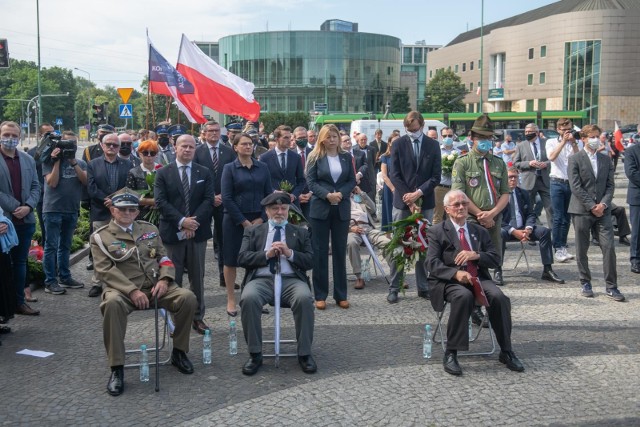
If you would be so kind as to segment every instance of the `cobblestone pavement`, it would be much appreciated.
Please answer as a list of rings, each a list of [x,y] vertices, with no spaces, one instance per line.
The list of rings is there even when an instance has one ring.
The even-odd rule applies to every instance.
[[[639,276],[629,273],[629,249],[616,243],[619,286],[629,301],[619,304],[605,297],[599,247],[589,249],[596,298],[581,298],[575,262],[555,265],[556,272],[568,282],[560,286],[540,281],[541,266],[538,248],[527,247],[532,274],[522,264],[512,271],[520,247],[511,243],[505,261],[505,292],[512,300],[514,350],[526,366],[526,373],[513,373],[499,363],[496,356],[459,358],[465,375],[453,378],[442,370],[442,349],[435,346],[432,360],[421,358],[421,333],[425,323],[435,324],[435,315],[428,301],[416,297],[413,273],[407,277],[411,287],[397,305],[386,303],[386,284],[382,278],[372,280],[363,291],[349,290],[352,307],[345,311],[330,303],[326,311],[316,313],[314,354],[320,370],[314,375],[304,375],[294,359],[283,359],[277,369],[269,358],[255,377],[242,376],[241,367],[248,355],[240,333],[239,356],[228,356],[224,289],[219,287],[211,249],[208,253],[205,319],[213,328],[213,364],[205,367],[201,362],[202,337],[192,332],[190,356],[197,371],[186,377],[170,366],[161,367],[161,391],[154,393],[154,369],[149,383],[139,383],[136,369],[125,370],[125,394],[114,399],[104,391],[109,374],[102,342],[99,299],[86,297],[88,289],[70,290],[63,296],[52,296],[39,290],[34,293],[40,301],[32,305],[43,312],[39,317],[19,316],[10,323],[14,333],[2,336],[0,351],[0,424],[7,425],[374,425],[640,425],[640,295]],[[151,313],[130,315],[127,341],[129,348],[152,342],[153,328]],[[24,348],[55,352],[50,358],[40,359],[14,354]],[[622,173],[617,176],[616,202],[625,207],[626,181]],[[89,284],[90,277],[83,260],[72,268],[74,277]],[[288,311],[283,318],[283,335],[293,335],[292,319]],[[264,316],[267,334],[272,330],[273,315]],[[478,344],[487,344],[485,333]]]

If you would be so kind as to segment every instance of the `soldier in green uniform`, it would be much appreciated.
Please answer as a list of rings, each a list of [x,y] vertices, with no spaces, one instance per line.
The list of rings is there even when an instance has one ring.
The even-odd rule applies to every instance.
[[[494,134],[493,124],[486,114],[477,118],[470,131],[469,138],[473,145],[470,151],[457,159],[453,167],[452,176],[452,190],[462,190],[469,198],[469,221],[477,223],[485,227],[489,232],[492,241],[496,248],[502,248],[501,233],[502,212],[509,202],[510,190],[508,184],[508,176],[507,167],[502,158],[492,154],[492,141]],[[499,285],[504,284],[502,274],[496,273],[495,282]]]
[[[158,297],[158,306],[173,313],[175,322],[174,341],[171,362],[181,372],[187,374],[193,373],[193,367],[186,355],[189,349],[190,326],[197,304],[195,295],[189,290],[178,287],[174,282],[174,265],[167,256],[157,228],[151,223],[134,220],[138,214],[139,196],[126,187],[110,196],[112,203],[110,210],[112,217],[110,223],[96,230],[91,237],[91,252],[93,253],[95,274],[106,286],[102,296],[101,311],[103,315],[103,338],[112,372],[107,387],[108,392],[114,396],[120,395],[124,390],[123,369],[125,355],[124,340],[127,323],[127,317],[134,309],[148,309],[153,298]]]

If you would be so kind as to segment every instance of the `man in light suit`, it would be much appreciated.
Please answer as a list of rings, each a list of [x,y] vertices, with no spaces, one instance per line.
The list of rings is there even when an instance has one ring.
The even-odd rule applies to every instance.
[[[289,148],[292,136],[290,126],[282,125],[274,130],[274,135],[276,139],[276,147],[272,150],[267,151],[260,156],[259,160],[267,164],[270,174],[273,188],[277,190],[281,190],[281,184],[285,181],[292,185],[292,189],[286,191],[290,193],[291,203],[299,204],[298,199],[305,185],[304,171],[302,165],[300,156],[294,151]]]
[[[11,249],[10,256],[13,269],[13,276],[17,299],[16,313],[26,315],[38,315],[40,310],[34,310],[25,302],[25,290],[27,270],[27,259],[32,237],[35,231],[36,220],[34,212],[40,197],[40,185],[37,174],[35,161],[30,155],[17,149],[20,141],[21,129],[17,123],[10,121],[0,123],[0,209],[12,221],[15,228],[19,243]]]
[[[392,147],[391,158],[391,170],[390,179],[395,188],[393,200],[392,220],[396,221],[406,218],[416,211],[420,211],[427,220],[432,221],[435,204],[434,188],[440,183],[442,166],[439,142],[424,135],[424,119],[418,111],[410,111],[404,119],[406,134],[395,141]],[[415,267],[418,296],[429,300],[429,293],[424,258],[420,258]],[[398,272],[392,265],[391,270],[391,283],[387,299],[389,303],[397,303],[400,278],[404,272]],[[418,199],[423,203],[418,207]]]
[[[208,239],[212,238],[211,225],[212,210],[214,202],[214,190],[213,177],[209,169],[193,161],[196,148],[195,139],[190,135],[186,134],[178,137],[176,144],[176,160],[157,171],[154,192],[156,204],[160,212],[159,231],[169,256],[174,263],[176,271],[175,280],[178,286],[182,286],[184,270],[187,266],[191,289],[196,296],[198,305],[192,324],[193,329],[202,334],[209,328],[203,320],[205,312],[204,293],[205,252]]]
[[[317,366],[311,354],[314,326],[314,307],[313,298],[306,273],[313,266],[313,251],[309,232],[303,228],[287,223],[290,199],[287,194],[276,192],[264,198],[261,203],[265,208],[269,222],[246,228],[238,258],[239,265],[247,270],[240,303],[242,310],[241,319],[250,357],[243,367],[242,372],[246,375],[254,375],[262,364],[262,338],[261,317],[263,305],[274,301],[274,274],[275,263],[279,260],[282,279],[282,304],[292,307],[296,331],[298,361],[303,372],[310,374],[316,372]]]
[[[570,157],[568,164],[568,180],[572,192],[568,210],[572,217],[575,231],[576,249],[576,256],[583,297],[594,297],[587,255],[590,243],[590,231],[592,227],[596,227],[603,257],[603,268],[606,285],[606,295],[612,299],[620,302],[626,300],[617,287],[617,280],[616,259],[611,211],[611,205],[615,187],[613,167],[610,158],[605,154],[597,152],[601,130],[597,125],[588,125],[583,127],[580,133],[585,145],[583,150]]]
[[[627,195],[627,202],[630,208],[631,231],[630,254],[631,272],[638,274],[640,273],[640,144],[635,144],[624,150],[624,167],[625,173],[629,181]]]
[[[547,157],[545,145],[546,141],[539,138],[539,130],[537,124],[531,123],[526,126],[524,135],[526,140],[517,144],[513,159],[514,166],[522,172],[521,179],[521,188],[529,192],[529,199],[535,201],[538,194],[539,194],[546,212],[547,225],[551,225],[553,220],[550,193],[550,162]]]
[[[457,351],[467,351],[469,346],[468,321],[475,304],[475,298],[471,288],[471,278],[479,278],[489,303],[487,310],[490,322],[501,349],[499,361],[512,371],[523,372],[524,367],[513,351],[511,341],[511,331],[512,327],[510,299],[504,295],[492,280],[488,268],[494,268],[500,264],[501,258],[492,242],[488,232],[484,227],[467,221],[469,200],[461,190],[452,190],[445,195],[444,200],[445,209],[449,219],[427,229],[428,246],[426,262],[430,273],[429,278],[432,290],[431,295],[431,303],[434,310],[439,312],[443,310],[445,301],[450,304],[451,308],[447,329],[447,343],[443,363],[445,372],[454,375],[461,375],[462,371],[457,360]]]
[[[87,189],[90,200],[90,218],[94,231],[108,223],[111,218],[110,208],[111,204],[110,195],[125,187],[129,170],[133,167],[131,162],[118,156],[120,145],[119,137],[114,133],[104,135],[100,144],[103,155],[92,159],[87,166]],[[88,297],[99,297],[102,293],[102,284],[94,274],[92,278],[93,285],[88,293]]]
[[[358,151],[364,154],[364,158],[367,168],[366,173],[359,186],[369,197],[375,204],[376,196],[376,172],[374,164],[375,164],[376,152],[374,148],[367,145],[367,134],[361,133],[356,138],[357,145],[354,149],[354,153]],[[373,217],[376,216],[374,211]]]
[[[219,279],[221,287],[226,287],[223,271],[223,228],[222,224],[223,220],[224,208],[222,203],[221,186],[221,178],[224,165],[233,161],[237,157],[235,151],[228,145],[221,142],[221,125],[217,122],[213,120],[203,124],[205,143],[196,148],[194,160],[195,162],[208,168],[213,173],[214,199],[212,208],[214,227],[214,241],[217,246],[218,256]],[[214,159],[217,161],[214,165]]]

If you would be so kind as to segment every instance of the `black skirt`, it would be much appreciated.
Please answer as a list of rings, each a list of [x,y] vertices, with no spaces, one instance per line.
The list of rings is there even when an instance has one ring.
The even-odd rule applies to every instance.
[[[0,253],[0,271],[2,272],[0,275],[0,316],[7,320],[14,316],[17,303],[17,297],[12,275],[12,266],[11,259],[9,254]]]

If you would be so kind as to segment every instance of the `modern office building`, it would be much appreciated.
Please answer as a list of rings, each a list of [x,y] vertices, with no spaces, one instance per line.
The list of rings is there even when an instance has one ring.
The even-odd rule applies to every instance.
[[[424,99],[426,80],[428,53],[441,47],[438,45],[427,45],[425,40],[421,40],[412,45],[406,44],[402,44],[402,50],[400,76],[400,87],[404,88],[408,88],[409,100],[412,109],[417,109]]]
[[[481,41],[479,28],[460,34],[445,47],[430,53],[427,68],[427,82],[440,70],[451,69],[460,76],[468,91],[464,100],[468,111],[477,113],[482,95],[484,112],[513,111],[584,110],[588,112],[591,122],[597,122],[608,129],[613,128],[615,119],[623,124],[639,122],[640,110],[640,1],[636,0],[564,0],[485,26],[483,39],[484,61],[480,59]],[[480,66],[484,70],[481,96],[478,87],[481,83]]]
[[[319,110],[333,112],[384,112],[384,106],[399,88],[401,43],[398,38],[386,35],[357,32],[357,24],[338,20],[329,20],[322,24],[323,31],[273,31],[231,35],[220,39],[217,43],[197,42],[198,46],[222,66],[255,85],[254,95],[264,112],[286,112]]]

